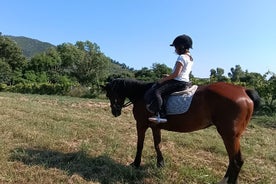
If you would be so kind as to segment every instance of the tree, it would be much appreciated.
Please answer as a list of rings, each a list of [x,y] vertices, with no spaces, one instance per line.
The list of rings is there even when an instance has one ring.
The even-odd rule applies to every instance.
[[[25,71],[24,78],[25,78],[27,83],[30,83],[28,82],[32,83],[37,82],[38,77],[36,73],[32,70],[28,70],[30,71]],[[47,80],[46,81],[47,83]]]
[[[57,83],[57,79],[56,78],[60,75],[61,59],[58,52],[57,52],[55,48],[51,48],[47,51],[36,55],[32,58],[31,59],[27,66],[27,68],[25,73],[28,73],[29,70],[30,72],[29,73],[30,75],[33,71],[37,76],[42,76],[44,75],[40,75],[45,72],[47,76],[48,80],[48,82],[53,83]],[[42,81],[39,79],[37,79],[37,81]]]
[[[264,104],[262,106],[262,111],[268,114],[270,114],[275,113],[276,109],[276,103],[275,105],[276,97],[276,76],[275,74],[271,72],[268,72],[264,74],[262,80],[259,80],[256,84],[255,82],[254,88],[257,90],[261,97]],[[270,74],[271,76],[267,81],[266,79]]]
[[[84,57],[79,60],[76,61],[76,70],[74,71],[74,75],[82,85],[91,86],[96,87],[97,88],[101,82],[103,82],[107,75],[108,68],[108,64],[110,61],[104,54],[100,52],[100,49],[98,45],[94,43],[94,44],[88,41],[84,42],[77,42],[75,46],[84,53]]]
[[[236,65],[235,68],[231,68],[231,74],[229,71],[228,75],[231,80],[231,82],[240,82],[240,79],[244,77],[245,75],[245,73],[242,69],[240,65]]]
[[[57,52],[58,52],[62,62],[61,65],[62,70],[60,71],[65,75],[69,75],[70,77],[76,68],[76,63],[77,63],[84,60],[85,54],[85,52],[74,45],[70,43],[64,43],[62,44],[57,46]]]
[[[2,61],[7,63],[10,67],[12,71],[18,70],[22,70],[26,63],[26,59],[23,55],[21,50],[17,45],[17,44],[8,38],[0,35],[0,59],[2,59]]]
[[[217,70],[213,69],[211,69],[210,72],[211,73],[210,76],[210,81],[213,82],[227,82],[229,81],[227,77],[224,76],[224,69],[220,68],[215,69]]]
[[[240,78],[240,82],[242,82],[246,84],[246,86],[250,87],[254,87],[259,86],[265,83],[266,81],[266,80],[265,76],[262,75],[258,73],[253,72],[249,72],[246,70],[244,74],[244,77]]]
[[[152,81],[150,82],[156,81],[163,77],[163,75],[168,74],[170,74],[172,70],[164,64],[156,63],[154,63],[150,69],[146,67],[144,67],[140,70],[135,71],[135,78],[136,78],[140,80],[147,81]]]
[[[165,74],[170,74],[172,72],[171,68],[168,67],[164,64],[154,63],[152,66],[152,70],[154,74],[154,80],[157,80],[164,77]]]
[[[12,71],[8,63],[3,61],[4,60],[0,58],[0,83],[9,84],[11,80]]]
[[[51,72],[55,72],[59,70],[61,64],[61,60],[58,53],[55,49],[56,48],[52,48],[47,51],[39,54],[37,54],[31,58],[31,60],[28,64],[27,70],[32,70],[39,73],[40,72],[45,72],[49,73]]]
[[[0,58],[2,67],[6,68],[7,69],[6,73],[5,70],[2,76],[2,77],[6,78],[1,80],[4,80],[6,84],[9,80],[10,85],[16,84],[21,81],[22,75],[22,71],[26,64],[26,59],[23,55],[21,50],[17,45],[17,44],[8,38],[4,36],[0,35]],[[0,69],[3,70],[5,69]]]
[[[136,79],[144,81],[152,81],[150,82],[154,81],[154,74],[152,70],[146,67],[143,67],[142,69],[135,71],[135,74],[134,75]]]

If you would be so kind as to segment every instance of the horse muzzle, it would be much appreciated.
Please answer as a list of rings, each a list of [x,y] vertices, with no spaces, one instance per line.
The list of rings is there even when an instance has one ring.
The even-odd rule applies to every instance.
[[[112,113],[114,117],[117,117],[121,115],[121,112],[122,108],[117,106],[112,106],[111,109],[112,109]]]

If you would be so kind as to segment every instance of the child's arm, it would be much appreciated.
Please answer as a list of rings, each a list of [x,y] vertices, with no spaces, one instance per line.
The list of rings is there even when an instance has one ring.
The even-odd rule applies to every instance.
[[[166,76],[158,81],[158,83],[161,83],[166,81],[169,80],[176,78],[180,73],[183,67],[182,63],[180,62],[176,62],[176,66],[174,72],[169,75]]]

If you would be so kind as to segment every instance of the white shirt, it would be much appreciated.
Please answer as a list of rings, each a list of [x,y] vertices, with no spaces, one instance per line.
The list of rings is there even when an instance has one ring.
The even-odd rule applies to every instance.
[[[183,67],[179,75],[175,78],[173,79],[180,81],[189,82],[190,80],[189,81],[189,76],[191,72],[193,63],[188,55],[182,54],[183,55],[179,55],[175,64],[173,71],[174,73],[176,66],[177,62],[181,63]]]

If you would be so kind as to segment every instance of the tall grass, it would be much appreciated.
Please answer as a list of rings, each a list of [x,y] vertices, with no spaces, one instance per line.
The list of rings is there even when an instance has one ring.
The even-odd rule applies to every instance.
[[[26,95],[10,93],[0,93],[0,183],[135,183],[190,183],[198,183],[202,184],[215,183],[222,179],[227,167],[228,159],[223,143],[215,128],[211,127],[207,129],[187,134],[162,131],[162,149],[165,159],[165,166],[162,170],[156,167],[156,156],[153,146],[151,131],[147,131],[142,160],[142,166],[139,170],[128,166],[134,159],[136,148],[136,133],[135,124],[130,108],[124,109],[121,117],[115,118],[111,115],[108,102],[103,100],[93,100],[55,96]],[[257,183],[262,184],[275,183],[276,144],[275,117],[255,117],[251,122],[242,138],[241,144],[245,163],[240,174],[240,183]]]

